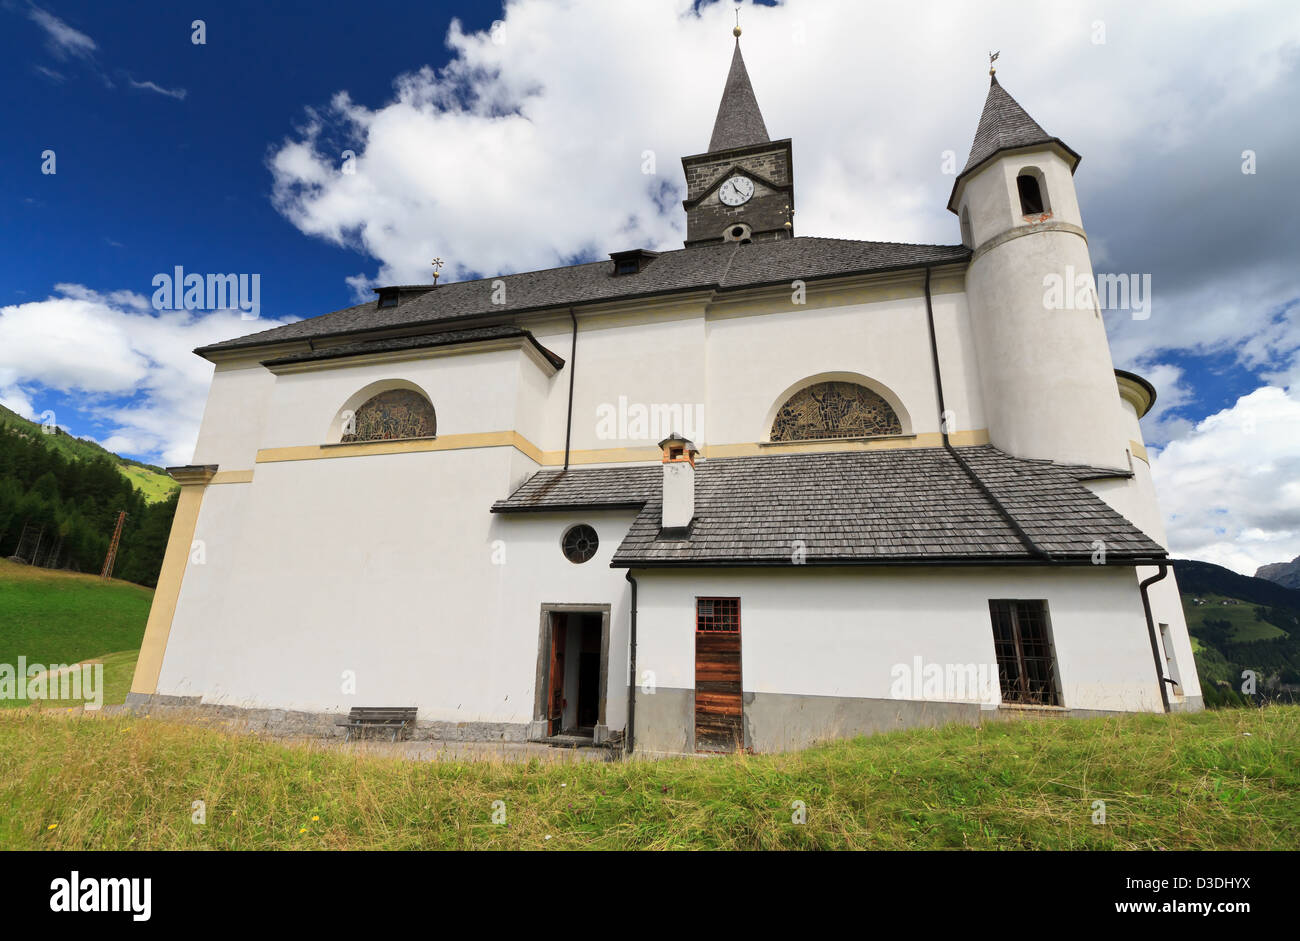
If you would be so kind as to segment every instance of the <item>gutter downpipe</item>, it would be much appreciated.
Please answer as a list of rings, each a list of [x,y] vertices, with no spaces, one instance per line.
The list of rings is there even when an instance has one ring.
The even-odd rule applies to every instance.
[[[1140,582],[1139,586],[1146,620],[1156,673],[1164,712],[1170,713],[1170,703],[1167,684],[1173,682],[1165,677],[1160,655],[1156,630],[1148,592],[1149,586],[1164,579],[1168,573],[1168,565],[1164,562],[1159,562],[1157,574]]]
[[[927,265],[925,269],[924,289],[934,376],[940,414],[940,428],[943,446],[971,482],[981,493],[1013,531],[1021,543],[1031,555],[1051,561],[1052,555],[1033,541],[1017,520],[953,446],[949,438],[947,413],[942,384],[932,302],[931,286],[932,268]]]
[[[571,435],[573,408],[574,384],[576,366],[576,343],[577,323],[575,311],[571,306],[569,310],[572,323],[571,353],[568,365],[570,373],[566,429],[565,456],[563,472],[569,470]]]
[[[630,626],[629,647],[630,653],[627,722],[625,737],[625,752],[630,755],[634,747],[634,728],[636,681],[637,629],[637,593],[638,585],[629,567],[625,576],[631,587],[630,602]]]

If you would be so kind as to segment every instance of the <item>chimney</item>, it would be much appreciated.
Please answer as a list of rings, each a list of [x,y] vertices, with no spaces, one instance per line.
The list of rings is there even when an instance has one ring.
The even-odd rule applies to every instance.
[[[694,458],[698,452],[692,442],[678,434],[674,433],[659,443],[662,453],[663,480],[661,532],[669,536],[684,537],[695,515],[695,501]]]

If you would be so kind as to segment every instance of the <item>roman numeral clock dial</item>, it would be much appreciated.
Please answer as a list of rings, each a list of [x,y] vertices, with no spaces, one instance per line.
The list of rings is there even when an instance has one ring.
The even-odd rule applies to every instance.
[[[754,192],[754,182],[748,178],[737,174],[724,182],[719,190],[719,199],[723,204],[734,207],[742,205],[750,199]]]

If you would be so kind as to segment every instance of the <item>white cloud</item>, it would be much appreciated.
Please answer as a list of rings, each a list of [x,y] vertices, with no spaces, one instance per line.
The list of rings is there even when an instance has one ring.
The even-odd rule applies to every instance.
[[[29,18],[40,26],[46,34],[47,47],[57,58],[64,59],[69,57],[90,58],[97,47],[92,38],[70,26],[57,17],[38,7],[33,6],[29,11]]]
[[[683,234],[681,156],[705,150],[731,55],[732,4],[714,3],[697,10],[686,0],[614,4],[599,0],[509,2],[499,30],[467,34],[454,21],[445,40],[454,54],[447,68],[398,75],[391,102],[363,105],[343,90],[270,156],[276,207],[303,232],[360,249],[376,260],[375,281],[425,281],[434,254],[450,260],[452,277],[553,266],[579,255],[635,247],[678,247]],[[1001,48],[999,77],[1030,113],[1086,155],[1080,177],[1097,191],[1145,192],[1161,209],[1205,184],[1202,166],[1182,168],[1186,154],[1222,150],[1224,129],[1244,112],[1256,121],[1247,137],[1275,162],[1286,148],[1269,146],[1295,130],[1261,126],[1251,100],[1286,86],[1300,29],[1300,14],[1291,3],[1274,3],[1243,12],[1172,0],[1106,11],[1106,43],[1095,44],[1095,3],[1010,3],[997,10],[966,3],[869,5],[851,0],[793,0],[778,7],[744,7],[742,48],[771,136],[794,138],[798,214],[795,228],[802,234],[903,241],[957,242],[959,225],[944,206],[953,178],[941,173],[941,155],[949,149],[964,163],[986,92],[984,51]],[[1141,231],[1108,242],[1117,265],[1129,262],[1128,246],[1169,225],[1148,216]],[[1153,331],[1133,341],[1134,355],[1160,348],[1163,338]],[[1261,196],[1291,184],[1277,176],[1250,181]],[[344,149],[356,153],[355,174],[341,173]],[[656,175],[640,172],[645,151],[655,153]],[[1216,320],[1206,335],[1215,341],[1224,333]],[[1153,158],[1172,165],[1153,174]],[[1156,287],[1172,297],[1172,278]],[[1195,317],[1179,309],[1180,325]]]
[[[1252,576],[1261,564],[1289,560],[1300,554],[1300,435],[1300,390],[1266,386],[1238,399],[1234,405],[1200,421],[1191,432],[1152,456],[1152,472],[1167,523],[1172,554],[1213,562]]]
[[[54,297],[0,308],[0,402],[30,418],[50,405],[41,403],[42,390],[54,390],[69,396],[78,411],[106,422],[112,428],[104,443],[111,449],[172,464],[185,464],[191,459],[213,367],[190,352],[196,347],[275,326],[282,321],[244,320],[235,312],[152,311],[146,298],[132,291],[97,292],[78,284],[59,284]],[[59,425],[70,426],[69,415],[55,415]],[[73,433],[88,434],[74,426]]]
[[[1142,420],[1141,425],[1144,439],[1149,446],[1160,447],[1172,440],[1182,436],[1192,429],[1194,423],[1172,413],[1194,400],[1194,391],[1185,380],[1183,369],[1177,365],[1165,363],[1151,363],[1143,366],[1139,373],[1157,389],[1157,398],[1154,406]]]
[[[178,100],[184,100],[187,95],[187,90],[183,88],[169,89],[161,86],[152,81],[138,81],[128,75],[128,81],[131,87],[138,89],[152,91],[161,95],[174,98]]]

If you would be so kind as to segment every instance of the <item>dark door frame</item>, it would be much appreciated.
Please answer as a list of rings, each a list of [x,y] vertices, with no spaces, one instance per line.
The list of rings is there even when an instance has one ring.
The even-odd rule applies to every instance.
[[[547,695],[550,685],[550,664],[552,637],[552,613],[601,614],[601,634],[597,725],[596,730],[596,742],[602,741],[607,735],[607,699],[611,604],[559,603],[542,603],[540,613],[539,642],[536,672],[534,720],[530,728],[530,739],[539,740],[547,737],[548,711]]]

